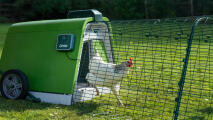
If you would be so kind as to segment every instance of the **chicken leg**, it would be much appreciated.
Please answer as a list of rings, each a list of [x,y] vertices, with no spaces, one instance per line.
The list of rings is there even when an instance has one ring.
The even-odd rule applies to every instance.
[[[111,89],[113,93],[116,97],[116,98],[121,106],[125,106],[124,105],[120,99],[119,97],[120,83],[121,82],[118,83],[114,85],[113,85]]]
[[[96,96],[98,96],[100,93],[96,85],[91,83],[89,83],[91,86],[95,88],[96,92]]]

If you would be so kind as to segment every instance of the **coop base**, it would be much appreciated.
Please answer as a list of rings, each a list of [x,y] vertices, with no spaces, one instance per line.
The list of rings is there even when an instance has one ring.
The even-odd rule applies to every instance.
[[[41,102],[56,104],[69,105],[79,102],[87,101],[93,99],[95,97],[99,97],[97,96],[96,96],[96,92],[95,88],[88,86],[87,86],[83,84],[79,84],[76,89],[74,94],[56,94],[52,93],[36,92],[32,91],[28,92],[31,93],[34,97],[42,99],[41,100]],[[100,94],[106,94],[111,92],[112,91],[108,88],[104,87],[98,87]]]
[[[81,102],[93,99],[94,97],[98,97],[96,92],[95,88],[88,86],[88,84],[86,83],[81,83],[77,85],[75,92],[73,96],[73,101],[74,103],[79,102]],[[110,93],[112,91],[108,88],[104,87],[97,87],[99,91],[99,95]]]
[[[29,93],[33,95],[35,97],[40,99],[41,101],[42,102],[56,104],[71,105],[72,95],[60,94],[48,93],[40,92],[36,92],[30,91]]]

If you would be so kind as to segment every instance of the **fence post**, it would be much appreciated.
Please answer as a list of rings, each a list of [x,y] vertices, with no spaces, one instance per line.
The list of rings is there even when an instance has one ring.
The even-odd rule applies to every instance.
[[[180,105],[181,103],[182,94],[185,81],[185,78],[188,64],[189,58],[190,55],[192,42],[195,30],[196,27],[201,20],[209,18],[207,17],[199,17],[201,18],[197,18],[193,24],[191,31],[190,36],[188,40],[186,52],[186,55],[184,59],[183,58],[184,66],[183,64],[182,74],[180,80],[178,84],[179,85],[179,89],[178,94],[175,100],[176,102],[176,104],[173,116],[174,118],[174,120],[177,120],[178,118]]]

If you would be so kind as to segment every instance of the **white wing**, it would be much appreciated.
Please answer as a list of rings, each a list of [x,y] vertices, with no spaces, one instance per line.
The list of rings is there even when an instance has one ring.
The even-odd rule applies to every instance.
[[[104,62],[100,56],[96,54],[96,56],[95,56],[90,60],[89,69],[91,73],[100,78],[103,79],[117,80],[121,78],[123,75],[124,74],[116,73],[115,72],[115,68],[116,64],[110,63],[108,63]]]
[[[94,84],[100,86],[112,87],[113,86],[111,85],[116,83],[112,83],[114,82],[112,80],[104,79],[98,77],[91,73],[88,73],[86,77],[86,79],[87,79],[89,83]]]

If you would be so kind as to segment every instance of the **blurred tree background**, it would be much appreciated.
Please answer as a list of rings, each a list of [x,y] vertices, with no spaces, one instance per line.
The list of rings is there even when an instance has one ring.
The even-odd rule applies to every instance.
[[[67,13],[69,10],[92,9],[96,9],[102,12],[104,16],[106,16],[111,19],[141,19],[145,18],[150,19],[157,18],[176,17],[193,16],[206,15],[213,14],[213,0],[0,0],[0,22],[6,22],[10,21],[14,22],[21,21],[37,20],[48,19],[55,19],[66,18]]]

